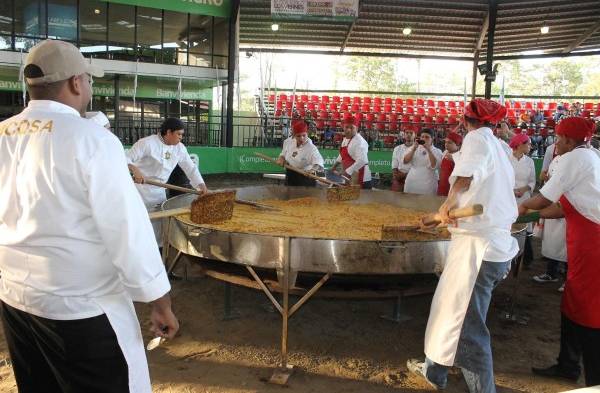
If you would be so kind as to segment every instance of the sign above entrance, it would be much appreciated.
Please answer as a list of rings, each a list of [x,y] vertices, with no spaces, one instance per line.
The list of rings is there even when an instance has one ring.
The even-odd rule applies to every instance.
[[[273,18],[278,19],[328,20],[337,21],[352,21],[357,18],[358,12],[359,0],[271,0],[271,14]]]
[[[147,7],[193,14],[214,16],[221,17],[229,17],[231,8],[231,0],[102,0],[108,2]]]

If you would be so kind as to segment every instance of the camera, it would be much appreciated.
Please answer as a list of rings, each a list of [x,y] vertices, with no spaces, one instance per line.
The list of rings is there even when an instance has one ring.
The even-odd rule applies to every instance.
[[[420,139],[416,141],[418,142],[417,143],[420,145],[424,145],[426,143],[425,140]]]

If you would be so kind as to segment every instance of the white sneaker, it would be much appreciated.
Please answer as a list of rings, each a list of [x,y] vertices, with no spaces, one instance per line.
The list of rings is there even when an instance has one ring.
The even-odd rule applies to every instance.
[[[532,278],[535,282],[541,283],[558,282],[558,278],[554,278],[548,274],[546,273],[543,274],[534,276]]]
[[[419,376],[425,379],[426,382],[435,390],[441,390],[442,388],[431,381],[427,378],[424,372],[424,367],[425,363],[416,359],[411,359],[407,360],[407,367],[410,372]]]
[[[564,292],[565,284],[564,282],[557,290],[559,291],[557,292],[562,292],[560,293]]]

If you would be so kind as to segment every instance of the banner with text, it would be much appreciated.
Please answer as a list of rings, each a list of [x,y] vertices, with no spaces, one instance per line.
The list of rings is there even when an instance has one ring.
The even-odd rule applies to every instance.
[[[186,13],[223,17],[229,17],[231,9],[231,0],[102,0],[108,2],[139,6],[161,9],[181,12]]]
[[[311,19],[341,21],[352,21],[358,17],[358,10],[359,0],[271,0],[271,14],[274,19]]]

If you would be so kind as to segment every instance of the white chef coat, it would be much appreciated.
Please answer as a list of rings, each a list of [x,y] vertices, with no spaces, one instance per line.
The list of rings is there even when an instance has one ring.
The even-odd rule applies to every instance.
[[[562,155],[556,166],[555,173],[542,188],[540,192],[543,196],[553,202],[557,202],[563,194],[578,212],[588,219],[596,223],[600,223],[600,158],[592,149],[581,147],[573,150]]]
[[[32,100],[23,112],[0,123],[0,298],[12,307],[37,316],[58,320],[75,320],[106,314],[114,330],[129,368],[129,382],[131,392],[150,392],[151,388],[139,324],[132,301],[150,302],[169,292],[170,286],[152,232],[147,212],[129,174],[122,145],[112,133],[90,120],[83,119],[75,109],[54,101]]]
[[[352,139],[344,138],[342,141],[341,147],[347,147],[349,155],[355,160],[355,163],[349,167],[345,169],[345,172],[351,176],[356,172],[358,172],[363,166],[364,168],[363,182],[371,181],[371,172],[368,163],[368,143],[358,132]],[[341,155],[337,155],[336,162],[342,163]]]
[[[512,153],[509,158],[515,173],[515,189],[527,186],[531,189],[524,193],[521,197],[517,198],[517,205],[530,198],[535,187],[536,182],[535,171],[535,165],[533,159],[527,155],[523,155],[521,159],[517,159]]]
[[[409,146],[405,144],[400,145],[395,147],[393,151],[392,160],[392,169],[397,169],[402,172],[408,173],[411,167],[411,163],[404,164],[403,160],[407,150],[413,145]]]
[[[514,173],[508,157],[501,144],[489,128],[483,127],[467,133],[462,144],[461,153],[455,160],[455,166],[449,182],[452,186],[458,177],[473,177],[469,189],[461,194],[458,199],[458,207],[464,207],[480,203],[485,208],[482,215],[458,220],[458,227],[449,228],[452,236],[445,265],[433,298],[425,336],[425,353],[428,358],[439,364],[453,366],[466,312],[482,261],[500,262],[512,259],[518,252],[518,243],[511,235],[510,228],[518,214],[517,207],[513,192],[515,180]]]
[[[193,162],[185,147],[181,142],[176,145],[168,145],[163,142],[160,135],[156,134],[138,140],[127,153],[127,163],[137,167],[145,178],[163,183],[167,182],[176,165],[179,165],[190,180],[190,184],[195,188],[204,183],[204,181],[197,167]],[[145,184],[135,184],[136,187],[140,193],[146,205],[150,209],[166,200],[166,190],[162,188]]]
[[[287,163],[296,168],[306,171],[312,170],[315,164],[324,169],[324,162],[323,158],[319,152],[317,147],[313,144],[311,139],[307,138],[306,142],[299,147],[297,146],[297,142],[295,138],[291,137],[284,140],[282,152],[280,154],[286,161]]]
[[[513,152],[512,148],[510,146],[507,142],[502,139],[498,138],[499,141],[501,146],[504,151],[509,157],[512,156]]]
[[[431,150],[436,160],[436,164],[432,166],[426,149],[420,144],[416,149],[410,164],[410,169],[405,182],[404,192],[408,193],[434,195],[437,194],[438,181],[439,177],[438,170],[442,160],[443,152],[435,146],[431,146]]]
[[[553,143],[547,147],[544,156],[541,170],[544,171],[548,172],[549,171],[550,163],[552,162],[555,155],[555,144]]]
[[[563,262],[567,262],[566,233],[566,220],[563,218],[558,218],[556,219],[544,219],[542,238],[542,242],[541,253],[544,257]],[[549,178],[553,176],[557,166],[560,161],[561,156],[557,154],[551,161],[547,170]]]

